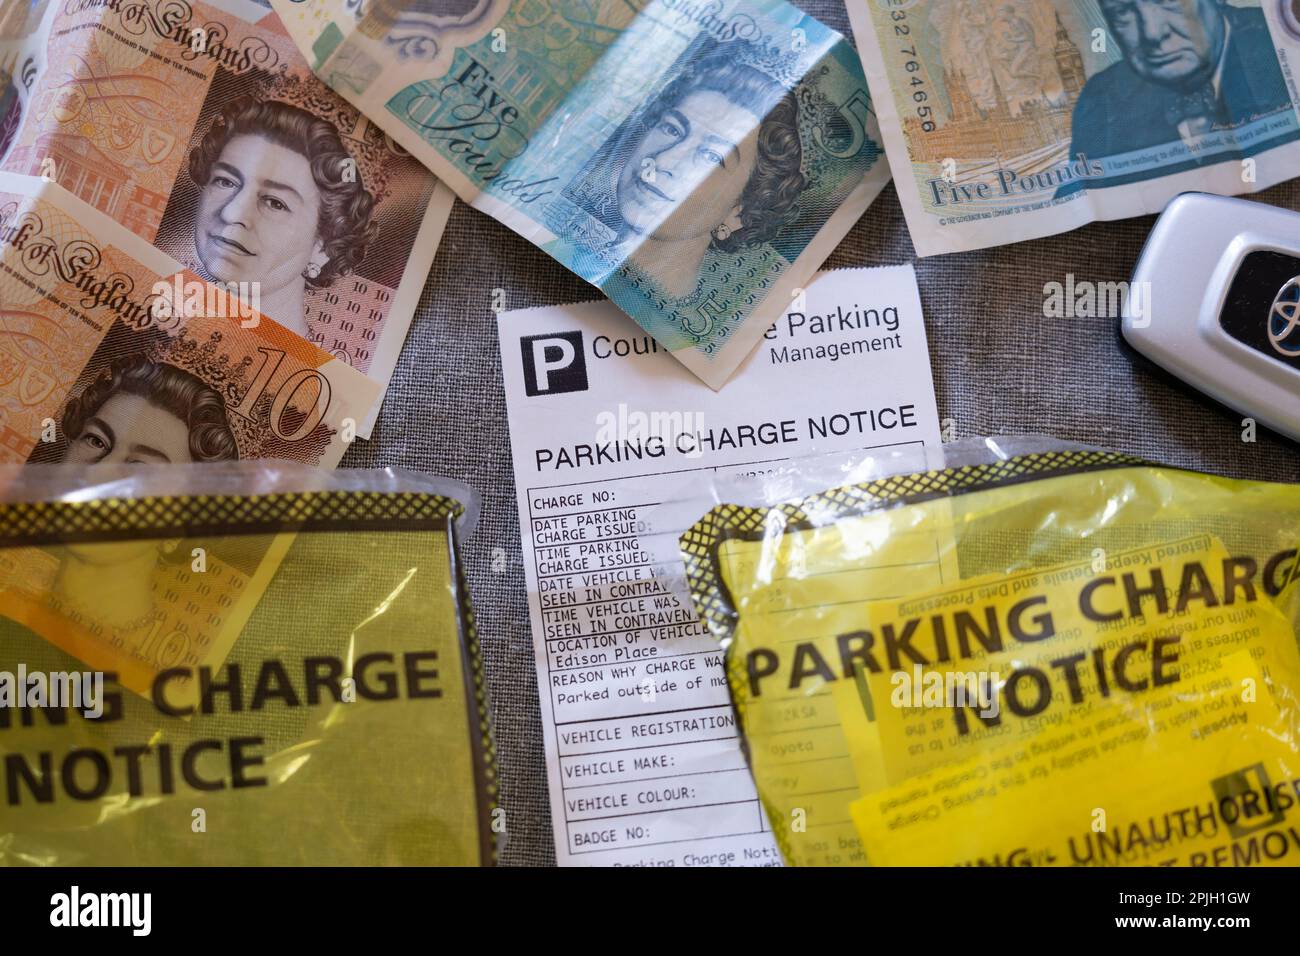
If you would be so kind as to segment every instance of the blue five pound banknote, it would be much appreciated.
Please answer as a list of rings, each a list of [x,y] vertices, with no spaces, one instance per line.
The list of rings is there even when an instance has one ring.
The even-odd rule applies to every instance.
[[[987,247],[1062,232],[1093,221],[1160,211],[1172,196],[1191,190],[1231,195],[1255,191],[1300,174],[1300,126],[1295,70],[1300,58],[1300,0],[846,0],[879,116],[897,188],[919,255]]]
[[[858,56],[842,36],[780,0],[624,0],[272,0],[272,5],[321,78],[445,181],[462,199],[505,223],[603,292],[705,382],[718,389],[728,378],[889,180],[881,139]]]

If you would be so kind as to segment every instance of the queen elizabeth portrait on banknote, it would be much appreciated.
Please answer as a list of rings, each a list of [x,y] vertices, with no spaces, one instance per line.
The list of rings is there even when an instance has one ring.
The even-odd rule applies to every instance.
[[[186,370],[138,354],[114,362],[80,393],[69,400],[62,414],[62,431],[67,441],[62,460],[84,463],[154,464],[224,461],[239,458],[238,447],[227,417],[225,402],[217,390]]]
[[[180,549],[181,539],[136,538],[117,541],[100,541],[48,547],[49,555],[57,560],[46,603],[51,610],[63,615],[114,647],[139,646],[155,628],[162,617],[156,598],[157,584],[171,585],[177,572],[189,564],[189,551]],[[184,635],[174,635],[184,641]]]
[[[373,220],[374,198],[362,183],[358,167],[331,123],[290,104],[243,95],[224,107],[189,156],[188,173],[201,191],[193,223],[194,247],[200,269],[208,279],[221,283],[257,283],[261,312],[306,337],[306,290],[326,288],[337,278],[354,270],[362,261],[378,227]]]
[[[724,44],[686,66],[617,135],[613,150],[613,188],[604,217],[618,232],[611,249],[630,276],[669,298],[682,298],[696,292],[702,268],[712,253],[732,254],[766,241],[781,229],[804,188],[797,104],[789,89],[743,60],[742,43]]]
[[[67,403],[60,418],[63,437],[62,462],[121,464],[158,464],[226,461],[240,457],[222,394],[194,374],[171,364],[138,354],[116,359]],[[134,646],[155,627],[162,613],[155,601],[160,580],[174,585],[172,553],[189,564],[189,548],[178,551],[179,539],[144,538],[84,545],[73,543],[49,549],[58,562],[49,597],[57,609],[118,646]]]

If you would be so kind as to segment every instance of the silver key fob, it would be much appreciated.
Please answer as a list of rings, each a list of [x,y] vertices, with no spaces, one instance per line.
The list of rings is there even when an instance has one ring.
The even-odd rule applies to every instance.
[[[1227,406],[1288,437],[1300,442],[1300,214],[1259,203],[1205,194],[1185,194],[1173,199],[1154,227],[1135,270],[1121,324],[1125,339],[1139,352],[1174,375]]]

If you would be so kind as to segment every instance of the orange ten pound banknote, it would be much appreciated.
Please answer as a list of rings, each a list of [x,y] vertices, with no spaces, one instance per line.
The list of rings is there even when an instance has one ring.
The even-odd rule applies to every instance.
[[[12,75],[10,95],[0,97],[0,169],[54,180],[122,226],[155,245],[206,280],[229,285],[261,312],[387,387],[452,204],[453,194],[406,151],[314,76],[273,12],[248,0],[40,0],[15,0],[27,13],[0,31],[0,64]],[[377,404],[358,430],[368,438]]]

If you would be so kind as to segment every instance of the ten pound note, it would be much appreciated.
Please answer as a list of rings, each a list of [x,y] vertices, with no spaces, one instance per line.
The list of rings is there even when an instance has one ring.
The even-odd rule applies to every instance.
[[[848,0],[848,8],[879,115],[900,197],[918,254],[927,255],[979,248],[1056,234],[1088,223],[1160,211],[1171,197],[1188,190],[1232,194],[1256,191],[1296,175],[1300,167],[1294,62],[1300,51],[1300,4],[1289,0],[1056,0]]]
[[[359,420],[378,397],[379,386],[355,369],[253,310],[50,182],[0,172],[0,463],[156,464],[281,459],[331,467],[338,463]],[[290,536],[282,535],[267,546],[244,544],[237,534],[221,538],[196,586],[188,551],[165,563],[152,580],[160,610],[137,621],[114,620],[106,605],[81,608],[72,630],[51,621],[71,613],[67,607],[34,606],[22,622],[97,669],[114,671],[131,690],[145,691],[158,669],[181,662],[219,666],[282,557]],[[73,546],[62,564],[42,549],[15,549],[0,559],[0,589],[26,586],[41,593],[52,575],[111,573],[109,566],[79,561]],[[167,542],[131,540],[111,552],[121,574],[156,559]]]
[[[54,181],[208,280],[228,285],[256,309],[386,386],[403,342],[454,197],[426,169],[314,76],[273,12],[248,0],[20,0],[13,5],[0,18],[0,64],[14,79],[0,98],[0,169]],[[358,425],[366,437],[378,404]]]
[[[648,0],[595,4],[573,0],[471,0],[453,5],[427,0],[271,0],[317,73],[475,207],[495,217],[593,284],[709,385],[720,388],[879,192],[889,176],[858,57],[843,37],[780,0]]]

